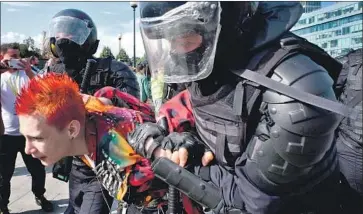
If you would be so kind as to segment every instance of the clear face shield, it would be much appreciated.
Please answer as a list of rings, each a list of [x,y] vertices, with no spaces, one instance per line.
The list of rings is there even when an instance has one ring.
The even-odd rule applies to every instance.
[[[49,37],[53,37],[57,40],[63,38],[68,39],[74,42],[79,45],[83,45],[87,39],[91,32],[92,28],[93,27],[89,25],[91,24],[85,20],[82,20],[77,18],[65,16],[58,16],[60,17],[53,18],[50,23],[49,30]]]
[[[165,83],[179,83],[196,81],[207,77],[212,72],[218,39],[221,27],[220,23],[221,7],[219,2],[187,2],[180,6],[172,9],[160,16],[154,17],[141,18],[140,22],[141,28],[141,34],[143,38],[145,50],[147,54],[151,73],[154,76],[163,75]],[[150,10],[159,8],[148,8]]]

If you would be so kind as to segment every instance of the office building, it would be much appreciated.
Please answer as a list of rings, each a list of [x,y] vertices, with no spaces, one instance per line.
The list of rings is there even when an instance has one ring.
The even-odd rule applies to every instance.
[[[334,57],[346,54],[352,49],[362,48],[362,12],[363,2],[340,2],[312,12],[303,14],[297,24],[292,28],[292,32],[304,38],[326,50],[330,55]]]
[[[309,13],[314,11],[317,10],[321,9],[321,2],[319,1],[304,1],[300,2],[304,9],[304,13]]]

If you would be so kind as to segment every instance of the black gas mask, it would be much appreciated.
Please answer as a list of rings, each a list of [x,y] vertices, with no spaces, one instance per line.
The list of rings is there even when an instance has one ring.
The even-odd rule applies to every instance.
[[[52,53],[62,61],[66,66],[67,67],[74,68],[78,67],[77,65],[83,63],[86,56],[81,46],[74,42],[68,39],[63,38],[61,39],[55,40],[54,36],[51,40]]]

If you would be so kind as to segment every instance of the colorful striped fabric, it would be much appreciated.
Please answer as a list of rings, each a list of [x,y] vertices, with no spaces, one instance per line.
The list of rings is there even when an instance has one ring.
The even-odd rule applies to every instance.
[[[130,185],[135,187],[140,186],[154,178],[154,175],[151,169],[151,165],[149,161],[135,153],[132,148],[127,142],[127,134],[136,128],[136,126],[144,122],[154,122],[154,118],[141,112],[132,109],[113,107],[115,106],[105,105],[95,97],[91,97],[86,104],[86,109],[88,113],[88,122],[95,125],[96,129],[96,138],[88,142],[91,149],[91,154],[80,157],[86,164],[94,169],[98,178],[103,185],[115,199],[119,200],[123,199]]]

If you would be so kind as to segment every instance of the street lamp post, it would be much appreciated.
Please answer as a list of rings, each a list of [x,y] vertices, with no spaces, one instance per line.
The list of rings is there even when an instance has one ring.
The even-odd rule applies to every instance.
[[[119,54],[121,50],[121,46],[122,34],[119,34],[118,38],[119,44]]]
[[[133,66],[136,67],[136,24],[135,9],[136,9],[138,5],[137,2],[133,1],[129,3],[131,4],[130,5],[133,9],[133,13],[134,19],[133,17],[134,30],[133,34],[134,38],[133,41],[134,39],[134,45],[133,49],[134,47],[133,53],[134,57],[133,55]]]

